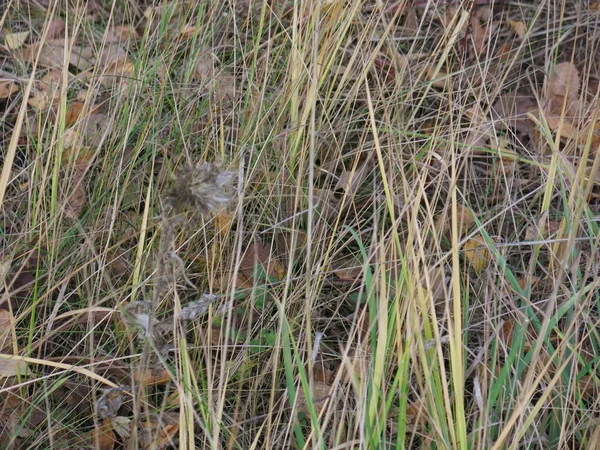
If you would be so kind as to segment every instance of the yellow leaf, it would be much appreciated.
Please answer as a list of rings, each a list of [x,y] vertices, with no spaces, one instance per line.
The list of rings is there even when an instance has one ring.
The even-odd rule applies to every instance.
[[[471,238],[465,242],[464,247],[464,255],[465,257],[476,271],[480,271],[484,269],[488,266],[491,256],[490,252],[489,252],[483,239],[479,238]]]
[[[520,38],[524,37],[527,31],[527,28],[526,24],[522,21],[517,21],[509,20],[509,25],[512,31]]]
[[[5,38],[6,44],[8,48],[13,50],[19,48],[24,44],[27,39],[29,35],[29,31],[22,31],[24,32],[19,32],[7,34]]]
[[[457,203],[457,222],[459,225],[459,236],[463,236],[475,222],[475,215],[471,209],[463,204]],[[450,231],[452,226],[452,222],[450,212],[450,208],[446,213],[441,215],[438,219],[437,223],[439,229],[440,227],[445,234]]]
[[[219,235],[223,237],[227,236],[232,226],[234,218],[234,214],[224,211],[222,211],[215,215],[214,219],[215,227]]]

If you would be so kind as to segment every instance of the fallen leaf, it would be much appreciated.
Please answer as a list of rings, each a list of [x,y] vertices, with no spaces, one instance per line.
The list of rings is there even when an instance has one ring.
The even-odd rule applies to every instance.
[[[65,61],[65,51],[67,54],[66,62],[80,70],[85,70],[93,66],[94,62],[90,49],[82,48],[76,45],[71,45],[71,43],[63,39],[48,39],[42,43],[38,42],[26,46],[22,51],[23,59],[30,63],[34,63],[38,53],[41,49],[39,61],[39,65],[52,68],[63,69]]]
[[[103,420],[101,425],[94,430],[94,434],[92,438],[91,443],[99,450],[112,450],[116,442],[116,437],[113,428],[112,424],[111,419],[107,418]]]
[[[198,35],[200,29],[201,28],[196,25],[186,24],[179,29],[175,36],[175,39],[182,40],[191,39],[194,35]]]
[[[117,82],[131,77],[136,69],[134,63],[129,60],[127,56],[124,56],[120,58],[113,60],[106,64],[106,66],[100,77],[100,83],[104,86],[112,86]]]
[[[130,437],[131,433],[131,418],[123,416],[112,417],[111,420],[112,427],[115,433],[122,439],[126,439]]]
[[[141,425],[141,429],[139,433],[139,441],[142,449],[146,450],[155,449],[161,449],[174,444],[173,440],[179,431],[179,413],[168,413],[154,414],[148,417]]]
[[[456,206],[457,210],[457,221],[460,226],[458,236],[464,236],[475,222],[475,215],[470,208],[458,202]],[[437,228],[442,230],[443,233],[447,233],[452,229],[451,211],[449,208],[439,216],[437,222]]]
[[[600,141],[600,137],[597,123],[591,119],[593,114],[584,116],[583,112],[586,108],[585,102],[580,95],[581,83],[579,72],[573,63],[565,62],[557,65],[546,79],[546,83],[548,87],[548,94],[544,108],[544,112],[549,128],[553,131],[560,132],[561,137],[572,139],[584,144],[587,140],[591,130],[592,133],[592,145],[597,145]]]
[[[255,271],[257,267],[262,268],[269,277],[277,281],[282,280],[285,276],[286,271],[277,260],[274,259],[264,244],[257,239],[255,239],[253,244],[249,245],[244,254],[240,263],[240,272],[249,280],[258,281],[254,279]]]
[[[34,286],[41,252],[36,248],[16,254],[13,261],[16,267],[7,282],[8,289],[9,293],[8,298],[4,295],[4,300],[8,300],[13,311],[18,310],[23,302],[28,299]],[[0,309],[4,309],[9,310],[8,301],[0,302]]]
[[[233,224],[235,216],[234,214],[224,210],[217,213],[214,217],[214,222],[216,230],[218,235],[222,237],[226,237],[229,233]]]
[[[19,86],[15,81],[9,80],[7,81],[0,81],[0,99],[3,99],[8,98],[19,90]]]
[[[318,416],[325,405],[325,401],[329,399],[331,386],[321,381],[315,381],[309,397],[307,396],[303,388],[300,388],[297,393],[297,411],[306,414],[310,414],[309,403],[310,399],[310,404],[314,405]]]
[[[516,21],[510,20],[509,23],[510,28],[519,38],[523,38],[526,35],[527,31],[527,25],[522,21]]]
[[[96,409],[96,413],[100,419],[109,419],[117,416],[118,411],[126,400],[130,398],[131,389],[128,387],[117,388],[107,389],[97,402]]]
[[[598,376],[593,377],[589,375],[583,375],[578,382],[580,391],[585,399],[592,400],[598,398],[598,394],[600,391],[600,383],[598,383]],[[600,438],[598,441],[598,447],[587,447],[590,448],[594,448],[600,450]]]
[[[427,420],[427,408],[424,400],[420,399],[412,402],[407,405],[405,411],[406,423],[410,425],[414,425],[421,426],[426,424]]]
[[[5,310],[0,310],[0,351],[12,350],[10,341],[12,337],[11,331],[13,319],[12,315],[9,311]]]
[[[370,163],[372,158],[368,158],[354,170],[344,170],[342,171],[334,188],[334,193],[338,194],[339,192],[338,198],[345,195],[349,199],[353,198],[360,187],[367,178],[370,173],[372,168]]]
[[[362,262],[353,256],[344,256],[346,257],[341,257],[332,262],[332,272],[339,280],[344,281],[355,281],[361,279],[363,275],[363,266]]]
[[[466,259],[476,271],[480,271],[486,268],[490,261],[491,255],[489,250],[488,250],[484,240],[480,238],[471,238],[464,243],[463,252]]]
[[[449,81],[451,82],[448,75],[444,70],[440,70],[436,73],[433,66],[429,66],[426,71],[426,75],[432,86],[437,88],[444,89]]]
[[[6,45],[9,49],[14,50],[19,48],[23,46],[28,37],[30,33],[29,31],[24,31],[22,32],[10,33],[5,36]]]
[[[251,289],[253,285],[252,281],[247,278],[246,276],[239,272],[238,273],[234,280],[232,273],[227,273],[217,277],[213,280],[212,290],[216,292],[229,292],[232,288],[237,290],[244,289]]]
[[[513,338],[515,323],[515,319],[506,319],[503,323],[498,333],[498,337],[504,344],[507,348],[511,348]]]
[[[60,18],[55,18],[49,23],[48,28],[46,39],[59,39],[64,37],[64,33],[66,25],[64,21]]]
[[[0,308],[0,353],[12,355],[14,351],[13,338],[14,319],[12,315],[9,311]],[[25,361],[4,358],[0,358],[0,380],[4,378],[27,374],[27,367]]]
[[[547,79],[548,87],[551,94],[555,96],[563,97],[565,96],[574,98],[578,98],[581,84],[579,72],[572,62],[564,62],[556,65],[550,76]]]
[[[113,450],[116,443],[116,436],[113,430],[111,419],[106,418],[102,420],[101,424],[99,426],[77,438],[73,444],[74,448],[93,448],[99,450]]]
[[[100,113],[100,106],[94,106],[90,107],[89,105],[86,106],[84,102],[79,101],[75,101],[69,105],[67,110],[65,122],[67,127],[73,126],[80,118],[86,115],[90,114],[92,115]]]
[[[58,69],[51,69],[44,75],[33,90],[28,101],[29,105],[38,110],[44,110],[49,106],[58,104],[60,97],[60,84],[62,83],[63,77],[62,71]]]
[[[73,188],[71,192],[68,196],[65,205],[65,215],[71,219],[75,219],[79,218],[86,204],[86,189],[83,181],[86,173],[93,160],[94,153],[88,148],[83,148],[78,152],[71,175],[71,184]]]
[[[114,32],[110,33],[107,32],[106,38],[106,42],[110,43],[114,43],[140,39],[141,37],[133,25],[119,25],[114,27]]]
[[[12,265],[13,260],[12,255],[0,255],[0,292],[4,290],[7,286],[5,284]]]
[[[165,368],[161,366],[154,366],[156,367],[151,367],[144,370],[140,370],[139,368],[134,371],[134,380],[139,383],[146,385],[160,385],[168,383],[172,378],[171,372]]]
[[[530,277],[522,277],[517,280],[518,283],[521,289],[525,290],[528,286],[530,281],[532,287],[536,285],[540,280],[540,278],[536,276],[532,276]]]
[[[507,127],[513,128],[518,132],[523,133],[527,133],[533,130],[535,124],[528,116],[529,113],[534,113],[538,111],[538,106],[537,102],[533,96],[520,95],[515,92],[500,96],[494,103],[491,110],[493,119],[495,123],[499,123]]]
[[[488,35],[487,22],[482,23],[479,17],[473,14],[470,23],[472,32],[472,36],[474,51],[477,56],[483,55],[487,51]]]

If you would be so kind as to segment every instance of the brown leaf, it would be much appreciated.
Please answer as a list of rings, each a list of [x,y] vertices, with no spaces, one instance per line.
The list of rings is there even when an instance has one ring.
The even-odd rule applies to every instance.
[[[8,98],[19,90],[19,86],[15,81],[11,80],[3,80],[5,81],[0,81],[0,99],[3,99]]]
[[[13,261],[17,266],[7,282],[10,304],[13,311],[17,310],[20,306],[29,296],[34,286],[36,274],[40,256],[38,249],[33,249],[16,255]],[[9,310],[8,302],[0,303],[0,309],[4,309]]]
[[[593,377],[589,375],[583,375],[579,381],[579,388],[584,398],[588,400],[592,400],[598,398],[598,394],[600,393],[600,383],[597,383],[598,377]],[[596,447],[600,450],[600,440],[598,440],[599,447]]]
[[[108,389],[100,398],[97,403],[96,408],[97,415],[101,419],[109,419],[117,416],[120,409],[124,402],[130,398],[131,389],[127,387],[123,387],[121,388],[116,388]]]
[[[52,69],[47,72],[36,85],[32,92],[32,94],[28,100],[29,105],[38,110],[43,110],[50,106],[58,104],[60,97],[60,84],[62,83],[63,77],[62,71],[58,69]]]
[[[68,127],[72,126],[82,117],[88,114],[96,114],[100,113],[100,107],[98,106],[91,107],[91,113],[90,110],[90,105],[86,106],[84,102],[76,101],[69,105],[66,116],[66,126]]]
[[[99,426],[77,438],[76,442],[72,442],[75,448],[93,448],[99,450],[112,450],[116,443],[116,436],[113,430],[111,419],[105,418]]]
[[[331,386],[323,382],[315,381],[313,387],[310,397],[310,403],[314,405],[318,416],[325,405],[326,400],[330,397],[329,393]],[[304,389],[300,388],[297,393],[297,411],[309,414],[309,401]]]
[[[166,413],[151,415],[142,423],[139,438],[141,448],[145,450],[156,449],[162,449],[173,443],[173,440],[179,430],[179,413]]]
[[[432,65],[427,68],[427,73],[426,73],[428,80],[432,82],[432,86],[437,88],[444,89],[447,83],[451,83],[451,80],[448,80],[449,76],[444,70],[440,70],[436,73]]]
[[[141,38],[135,27],[132,25],[119,25],[114,27],[114,33],[107,33],[106,38],[106,42],[110,43],[114,43],[123,42],[131,40],[137,40]]]
[[[93,160],[93,152],[87,148],[82,148],[79,152],[75,161],[71,177],[71,184],[73,185],[73,189],[67,199],[65,206],[65,212],[66,216],[72,219],[79,218],[86,203],[86,193],[85,186],[83,182],[86,173]]]
[[[46,38],[51,40],[63,38],[66,25],[64,21],[60,18],[56,18],[52,20],[48,26],[48,29]]]
[[[517,21],[509,20],[509,25],[511,29],[519,38],[523,38],[526,35],[527,31],[527,25],[522,21]]]
[[[165,368],[161,366],[157,366],[155,367],[151,367],[144,370],[136,369],[134,372],[134,380],[139,383],[147,385],[160,385],[168,383],[172,378],[171,373]]]
[[[427,421],[427,408],[424,400],[420,399],[415,401],[408,404],[406,408],[406,423],[410,425],[415,425],[420,426],[424,425]]]
[[[13,354],[14,350],[13,339],[14,318],[10,312],[0,308],[0,353]],[[10,359],[0,358],[0,380],[4,378],[20,375],[25,375],[27,372],[27,367],[24,361]]]
[[[528,117],[528,113],[535,113],[538,109],[538,104],[533,96],[518,95],[517,93],[509,93],[499,97],[492,107],[492,117],[495,121],[515,129],[521,133],[527,133],[533,130],[534,124]]]
[[[185,24],[187,25],[182,26],[176,33],[174,37],[175,39],[182,40],[190,39],[196,35],[197,36],[201,28],[199,26],[190,24]]]
[[[581,87],[579,72],[572,62],[564,62],[556,65],[550,76],[547,78],[548,87],[551,95],[561,97],[567,96],[575,99],[579,97],[579,91]]]
[[[110,86],[119,81],[130,78],[133,74],[135,70],[135,64],[129,60],[127,56],[122,57],[108,62],[100,78],[100,83],[104,86]]]
[[[362,262],[353,256],[344,256],[346,257],[341,257],[332,262],[332,272],[339,280],[344,281],[355,281],[361,279],[363,274],[363,266]]]
[[[259,239],[255,239],[253,244],[249,246],[244,254],[240,263],[240,272],[249,280],[254,281],[254,275],[256,266],[262,267],[268,276],[278,281],[282,280],[285,276],[286,271],[277,260],[273,258],[269,251]]]
[[[360,187],[368,176],[371,170],[370,158],[368,158],[354,170],[343,170],[334,188],[334,192],[341,194],[338,197],[345,195],[350,198],[353,198]]]
[[[220,276],[216,277],[213,283],[212,288],[215,292],[228,292],[231,288],[238,289],[251,289],[253,285],[252,281],[250,280],[243,274],[238,272],[234,280],[232,273],[227,273]]]
[[[99,450],[112,450],[116,442],[116,438],[115,434],[113,430],[111,419],[106,418],[99,427],[94,430],[94,435],[92,440],[92,444]]]
[[[509,348],[511,347],[513,338],[515,323],[515,319],[508,319],[504,321],[498,333],[498,338]]]
[[[491,256],[490,252],[487,248],[485,241],[481,238],[471,238],[464,243],[464,255],[467,260],[476,271],[480,271],[486,268],[490,262]]]
[[[464,236],[475,222],[475,215],[470,208],[458,202],[456,206],[457,210],[457,221],[460,226],[458,236]],[[448,210],[442,213],[437,220],[437,228],[442,230],[443,233],[447,233],[451,230],[452,224],[450,207]]]
[[[47,67],[61,69],[64,67],[65,55],[65,50],[67,53],[67,64],[72,65],[80,70],[85,70],[93,66],[94,62],[90,49],[82,48],[76,45],[71,46],[70,43],[62,39],[48,39],[42,43],[38,42],[29,45],[22,50],[23,59],[30,63],[34,63],[41,46],[39,65]]]
[[[488,36],[487,23],[482,24],[479,18],[474,14],[471,18],[470,25],[471,23],[472,36],[474,51],[477,56],[483,55],[487,51]]]

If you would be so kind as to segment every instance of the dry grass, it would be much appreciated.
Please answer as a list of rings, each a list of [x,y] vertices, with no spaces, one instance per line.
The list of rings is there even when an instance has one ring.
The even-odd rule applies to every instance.
[[[586,2],[362,1],[203,2],[178,0],[152,7],[142,2],[63,1],[11,1],[0,13],[0,107],[2,250],[0,316],[0,449],[93,448],[105,449],[414,448],[532,449],[600,447],[598,247],[598,65],[599,8]]]

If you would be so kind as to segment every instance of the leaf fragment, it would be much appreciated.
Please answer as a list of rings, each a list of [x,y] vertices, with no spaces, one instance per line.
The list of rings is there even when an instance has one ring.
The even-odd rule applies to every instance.
[[[9,33],[5,37],[6,46],[10,49],[14,50],[19,48],[23,46],[27,39],[30,33],[29,31],[24,31],[22,32]]]
[[[14,349],[13,336],[14,319],[11,312],[0,308],[0,353],[4,353],[13,354]],[[7,358],[0,358],[0,379],[27,374],[27,367],[25,362],[21,360],[15,360]]]
[[[261,268],[265,271],[267,275],[277,281],[282,280],[285,276],[286,271],[281,265],[273,256],[263,243],[257,239],[255,239],[254,243],[248,247],[240,263],[240,272],[249,280],[256,282],[255,275],[255,268]]]
[[[490,261],[491,256],[490,252],[487,248],[485,241],[481,238],[474,237],[466,241],[463,246],[465,258],[471,265],[478,272],[486,268]]]
[[[11,80],[3,80],[5,81],[0,81],[0,99],[3,99],[8,98],[19,90],[19,86],[15,81]]]

